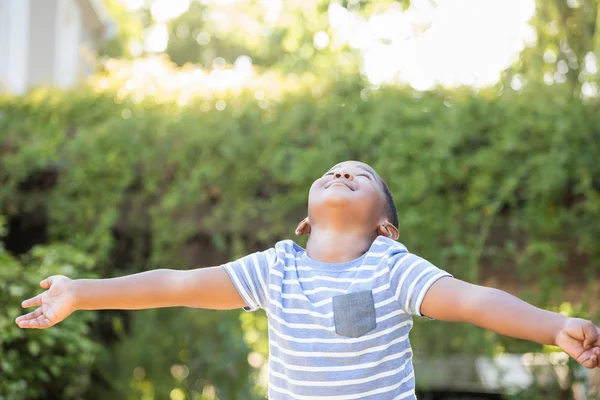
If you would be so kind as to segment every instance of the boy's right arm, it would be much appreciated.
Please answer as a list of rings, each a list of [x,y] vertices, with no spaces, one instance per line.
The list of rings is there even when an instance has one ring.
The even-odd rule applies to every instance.
[[[121,309],[128,310],[179,306],[212,309],[232,309],[246,306],[223,266],[188,270],[175,270],[161,269],[110,279],[88,279],[72,280],[63,276],[51,276],[40,283],[41,287],[48,290],[22,303],[23,307],[40,306],[35,311],[17,318],[16,323],[22,328],[47,328],[63,320],[76,310]]]

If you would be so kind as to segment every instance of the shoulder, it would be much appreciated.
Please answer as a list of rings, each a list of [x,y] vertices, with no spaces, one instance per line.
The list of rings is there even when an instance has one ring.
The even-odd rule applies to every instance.
[[[295,258],[299,253],[303,253],[304,249],[293,241],[294,240],[283,240],[278,242],[273,246],[272,251],[272,256],[276,259],[286,259]]]
[[[409,251],[405,245],[399,242],[383,236],[379,236],[374,244],[372,250],[381,254],[382,258],[388,259],[386,264],[390,271],[394,276],[398,270],[402,270],[421,264],[429,264],[425,259]]]
[[[391,258],[404,255],[409,254],[409,252],[405,245],[399,242],[384,236],[378,236],[371,248],[371,252],[376,252],[388,257]]]
[[[280,264],[285,265],[287,260],[295,258],[296,247],[300,247],[290,240],[283,240],[285,241],[280,241],[271,247],[251,253],[235,261],[228,263],[235,267],[237,266],[242,267],[245,265],[252,265],[262,270],[268,270]]]

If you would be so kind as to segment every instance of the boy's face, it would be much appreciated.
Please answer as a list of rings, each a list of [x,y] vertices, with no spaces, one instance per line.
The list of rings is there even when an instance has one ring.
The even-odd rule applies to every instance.
[[[386,219],[385,211],[386,207],[386,200],[381,179],[375,171],[367,164],[355,161],[347,161],[336,165],[313,183],[309,191],[308,209],[309,219],[312,226],[320,219],[335,215],[339,217],[340,213],[329,213],[334,209],[340,209],[347,222],[353,224],[362,224],[370,230],[369,224],[374,229]]]

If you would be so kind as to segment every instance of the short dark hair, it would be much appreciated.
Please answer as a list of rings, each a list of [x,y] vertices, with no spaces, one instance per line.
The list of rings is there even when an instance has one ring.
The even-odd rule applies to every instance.
[[[386,199],[386,210],[387,216],[391,223],[398,229],[399,222],[398,217],[397,211],[393,197],[386,183],[380,178],[383,186]]]

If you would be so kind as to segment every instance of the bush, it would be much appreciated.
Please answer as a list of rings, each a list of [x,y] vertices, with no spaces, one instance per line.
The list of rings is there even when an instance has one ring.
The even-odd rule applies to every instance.
[[[20,306],[21,301],[40,292],[39,283],[45,277],[56,274],[63,274],[75,277],[83,275],[92,276],[91,271],[93,264],[90,258],[68,245],[55,245],[36,247],[26,256],[21,259],[14,258],[0,244],[0,399],[13,400],[28,400],[57,398],[66,399],[79,399],[89,385],[91,367],[100,350],[100,346],[90,339],[89,323],[95,315],[88,313],[77,313],[61,324],[51,330],[21,330],[13,321],[25,311]]]

